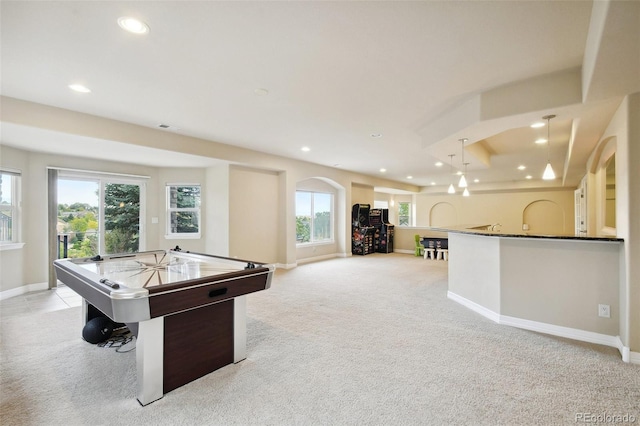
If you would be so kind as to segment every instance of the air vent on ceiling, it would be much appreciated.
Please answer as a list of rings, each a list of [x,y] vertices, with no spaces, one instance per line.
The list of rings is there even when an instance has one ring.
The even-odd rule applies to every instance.
[[[177,131],[181,130],[177,127],[166,124],[159,124],[158,127],[159,128],[166,130]]]

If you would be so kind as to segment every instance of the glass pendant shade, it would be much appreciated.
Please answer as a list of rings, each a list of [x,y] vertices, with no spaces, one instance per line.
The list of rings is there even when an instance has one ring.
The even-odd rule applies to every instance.
[[[548,115],[543,117],[543,119],[547,120],[547,164],[542,177],[543,180],[552,180],[556,178],[555,174],[550,163],[550,145],[551,141],[550,136],[550,120],[556,117],[556,115]]]
[[[465,197],[468,197],[470,194],[468,188],[465,188],[462,195]]]
[[[462,174],[459,181],[458,186],[461,188],[466,188],[467,186],[467,182],[464,174]]]
[[[450,184],[448,189],[448,193],[451,194],[455,194],[455,189],[453,185],[454,184]]]
[[[556,178],[555,174],[550,163],[547,163],[546,167],[543,174],[543,180],[552,180]]]

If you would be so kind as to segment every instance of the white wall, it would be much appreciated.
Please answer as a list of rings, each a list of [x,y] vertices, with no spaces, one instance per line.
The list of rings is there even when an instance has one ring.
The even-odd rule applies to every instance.
[[[449,275],[448,290],[457,295],[478,304],[496,314],[501,314],[500,273],[500,238],[454,233],[449,233]]]
[[[146,222],[151,223],[151,217],[159,215],[158,169],[131,164],[109,162],[78,157],[65,157],[21,150],[0,145],[0,162],[3,166],[22,171],[22,239],[25,244],[21,250],[0,251],[0,264],[3,268],[0,272],[0,292],[24,285],[44,283],[48,281],[49,261],[47,237],[48,233],[47,186],[47,167],[75,169],[112,173],[149,176],[151,178],[146,181],[147,203]],[[158,246],[160,235],[157,227],[148,226],[145,236],[145,244],[147,249]]]
[[[25,277],[26,269],[25,263],[28,258],[27,252],[31,247],[25,245],[22,249],[0,251],[0,291],[16,288],[21,286],[26,283],[29,283]],[[23,175],[21,179],[22,184],[20,197],[23,201],[31,185],[30,176],[28,172],[29,156],[27,152],[0,145],[0,165],[15,170],[21,171]],[[23,220],[20,226],[19,232],[24,240],[28,234],[29,225]],[[46,201],[43,201],[42,207],[46,210]],[[21,207],[24,209],[24,200]]]
[[[349,206],[350,212],[352,207],[355,204],[369,204],[373,207],[374,199],[374,187],[366,185],[354,183],[351,186],[351,202]]]
[[[617,315],[606,318],[598,317],[598,304],[609,305],[612,313],[619,313],[618,287],[619,277],[618,259],[621,251],[621,242],[588,242],[576,240],[561,240],[501,238],[500,245],[501,314],[514,317],[598,333],[614,337],[618,335],[619,319]]]
[[[205,252],[209,254],[224,256],[228,256],[229,252],[230,230],[229,231],[230,217],[230,202],[229,198],[230,188],[230,172],[228,163],[206,168],[206,191],[204,192],[207,206],[206,221],[205,246]]]
[[[501,224],[501,233],[521,233],[525,212],[528,206],[537,201],[547,200],[556,205],[563,213],[563,223],[562,230],[557,234],[574,234],[574,188],[567,188],[566,190],[554,191],[511,192],[489,193],[474,193],[468,197],[463,197],[459,194],[451,195],[445,194],[439,195],[419,194],[415,197],[418,211],[416,226],[427,226]],[[432,224],[432,213],[439,204],[448,206],[451,212],[451,223],[438,223]],[[535,233],[536,229],[530,229],[530,232]]]
[[[611,341],[617,337],[619,329],[619,319],[615,314],[608,318],[598,316],[598,304],[609,305],[612,313],[618,312],[618,260],[621,250],[621,242],[534,238],[514,238],[465,234],[451,232],[449,236],[450,269],[449,276],[449,291],[490,311],[486,316],[496,320],[502,316],[609,336]]]
[[[619,301],[620,337],[624,345],[637,354],[640,363],[640,261],[640,178],[640,104],[640,92],[626,97],[616,112],[589,159],[587,166],[589,228],[598,232],[609,233],[624,239],[623,252],[620,261]],[[608,158],[614,151],[616,156],[616,229],[606,227],[604,217],[606,209],[606,189],[602,186],[606,181],[606,174],[603,169]]]
[[[279,175],[275,172],[232,166],[230,170],[229,218],[229,256],[266,263],[278,263],[278,237],[280,233],[278,216],[280,200],[278,195]]]

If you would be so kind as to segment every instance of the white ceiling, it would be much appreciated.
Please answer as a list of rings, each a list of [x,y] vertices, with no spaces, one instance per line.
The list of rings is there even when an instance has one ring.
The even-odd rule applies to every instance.
[[[454,154],[453,169],[461,169],[461,138],[469,138],[465,155],[471,179],[478,178],[477,188],[575,186],[585,170],[585,163],[624,94],[640,90],[637,54],[640,24],[639,2],[612,2],[601,26],[600,49],[591,58],[587,49],[593,5],[591,1],[439,1],[409,2],[384,1],[284,2],[154,1],[122,2],[50,1],[1,1],[1,95],[150,127],[168,123],[182,134],[376,176],[386,167],[383,177],[420,186],[447,185],[451,179],[448,154]],[[1,143],[35,150],[78,155],[106,158],[133,158],[130,151],[144,148],[108,141],[75,140],[69,136],[3,123]],[[539,79],[578,75],[586,63],[593,72],[588,85],[577,86],[578,100],[557,100],[558,90],[535,92]],[[559,178],[551,183],[540,181],[548,149],[532,142],[547,129],[533,131],[528,125],[547,114],[558,115],[551,123],[551,160]],[[125,33],[115,22],[121,16],[135,16],[148,24],[151,32],[142,36]],[[180,155],[157,151],[145,156],[148,165],[166,165],[168,154],[175,165]],[[73,93],[67,85],[81,82],[93,91],[89,94]],[[200,167],[211,160],[186,158],[184,164]],[[494,99],[499,111],[491,116],[487,99]],[[268,89],[268,95],[258,96],[255,89]],[[624,65],[606,63],[622,57]],[[86,149],[93,142],[102,149]],[[433,165],[439,160],[446,163],[442,168]]]

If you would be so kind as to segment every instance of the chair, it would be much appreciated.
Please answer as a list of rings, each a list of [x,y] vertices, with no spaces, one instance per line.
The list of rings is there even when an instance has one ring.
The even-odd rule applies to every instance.
[[[415,237],[415,256],[421,256],[423,255],[424,247],[420,242],[420,235],[416,234]]]
[[[427,245],[424,249],[424,259],[431,258],[429,259],[436,260],[435,244],[434,240],[428,240]]]
[[[438,240],[437,243],[437,255],[438,259],[446,261],[448,260],[448,241],[443,242],[442,240]]]

